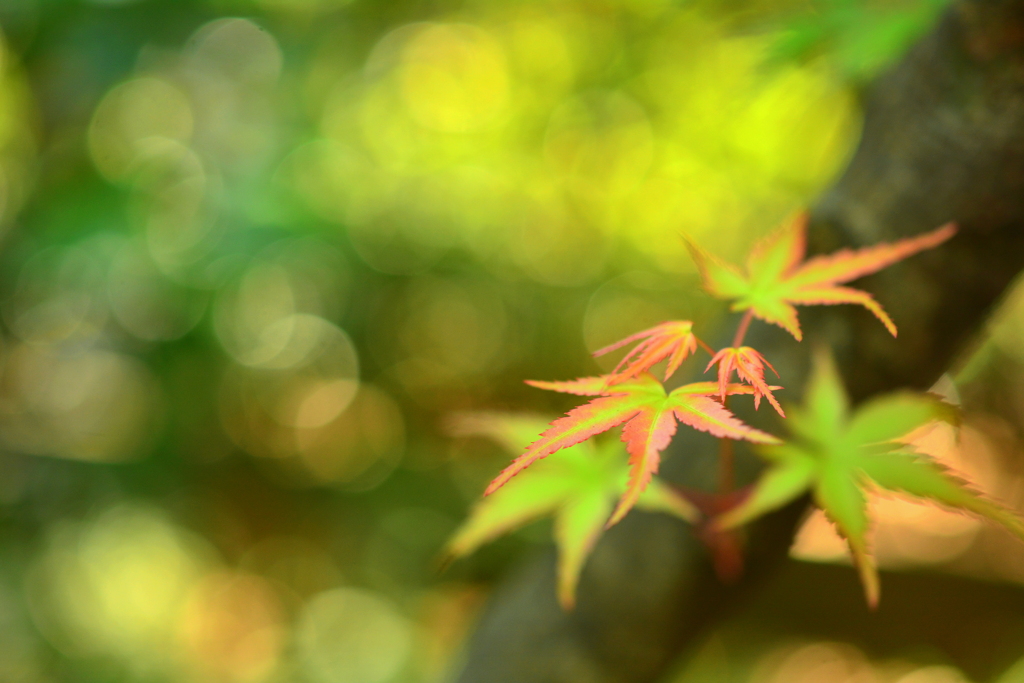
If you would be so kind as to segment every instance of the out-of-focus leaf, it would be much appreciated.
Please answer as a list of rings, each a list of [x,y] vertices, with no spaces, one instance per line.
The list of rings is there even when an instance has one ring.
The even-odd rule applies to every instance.
[[[762,453],[770,465],[745,500],[716,520],[718,528],[732,528],[780,507],[809,490],[818,504],[848,543],[862,579],[869,605],[877,605],[880,585],[868,541],[869,518],[864,494],[873,487],[923,498],[982,517],[1000,525],[1024,540],[1024,521],[1013,511],[973,490],[966,481],[925,456],[911,451],[899,440],[908,433],[932,421],[950,417],[951,407],[930,396],[903,391],[875,398],[850,415],[847,397],[830,357],[818,353],[803,407],[791,408],[794,439],[782,445],[764,448]]]
[[[630,467],[619,442],[609,441],[597,447],[590,441],[558,451],[477,504],[468,519],[449,542],[446,551],[450,557],[465,556],[481,545],[530,521],[549,514],[555,516],[554,535],[559,551],[558,601],[566,608],[572,608],[579,576],[586,559],[606,526],[615,501],[626,492]],[[534,438],[544,426],[543,422],[495,413],[462,415],[458,421],[460,434],[486,436],[508,447],[507,433],[520,431],[531,420],[535,426]],[[654,479],[635,501],[638,508],[671,514],[691,522],[698,520],[699,513],[688,501],[660,480]]]
[[[783,29],[769,51],[768,62],[805,61],[817,56],[825,56],[850,78],[856,80],[867,79],[892,62],[933,24],[941,10],[949,5],[949,0],[903,0],[899,2],[872,3],[861,0],[817,0],[807,4],[808,13],[792,17],[783,23]]]

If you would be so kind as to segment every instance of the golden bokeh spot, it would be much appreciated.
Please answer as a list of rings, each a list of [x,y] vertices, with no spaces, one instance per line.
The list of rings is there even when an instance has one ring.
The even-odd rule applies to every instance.
[[[871,664],[857,648],[846,644],[822,642],[806,645],[788,653],[770,666],[764,667],[766,675],[757,679],[768,683],[860,683],[874,678]]]
[[[403,50],[399,78],[404,103],[415,121],[426,128],[453,133],[472,131],[488,125],[504,111],[508,101],[510,86],[505,54],[501,45],[485,30],[466,24],[436,24],[428,26],[414,36]]]
[[[376,387],[322,372],[285,373],[237,368],[225,375],[220,392],[220,415],[224,429],[238,446],[253,455],[277,460],[279,474],[296,485],[305,486],[326,484],[361,490],[374,487],[390,475],[404,455],[405,423],[400,407],[388,394]]]
[[[400,407],[387,393],[371,385],[363,384],[349,407],[336,418],[322,426],[296,430],[294,438],[301,463],[311,476],[320,483],[339,484],[357,488],[369,488],[379,483],[393,471],[404,454],[405,440],[405,423]]]
[[[260,576],[232,571],[220,571],[205,576],[192,587],[185,604],[180,624],[180,636],[187,666],[208,679],[228,683],[259,683],[271,676],[281,657],[286,635],[283,608],[271,584]]]
[[[9,357],[9,368],[0,383],[0,413],[1,441],[8,447],[31,453],[100,462],[114,462],[140,457],[146,453],[160,425],[163,403],[160,389],[148,368],[133,357],[99,349],[63,348],[25,344],[14,347]]]
[[[576,75],[576,65],[563,28],[554,21],[538,16],[514,21],[507,28],[507,39],[510,46],[511,59],[518,73],[534,90],[534,97],[547,98],[564,92]],[[529,107],[530,103],[526,102],[519,105]]]
[[[152,77],[144,77],[130,80],[112,89],[97,106],[88,130],[88,143],[90,152],[97,169],[110,181],[122,181],[131,174],[142,150],[142,146],[148,138],[159,137],[185,142],[190,139],[193,129],[193,115],[188,98],[181,90],[164,80]]]
[[[964,673],[953,667],[942,665],[935,665],[933,666],[921,667],[897,679],[894,683],[971,683]]]
[[[354,349],[344,332],[321,316],[325,314],[336,314],[342,307],[348,282],[344,263],[335,249],[315,243],[298,240],[275,244],[258,256],[231,285],[222,288],[214,307],[214,328],[223,347],[238,363],[255,368],[282,370],[301,367],[330,358],[337,360],[344,377],[354,377],[358,367]]]
[[[227,17],[213,20],[198,29],[189,40],[182,52],[177,70],[182,81],[187,84],[195,112],[196,130],[194,137],[202,149],[204,157],[215,164],[224,174],[239,178],[262,172],[277,150],[278,132],[276,87],[283,64],[283,55],[274,35],[248,19]]]
[[[114,655],[139,671],[169,665],[176,657],[174,631],[192,585],[200,575],[204,562],[195,541],[168,521],[162,514],[144,506],[123,504],[108,510],[91,522],[59,526],[52,532],[46,549],[31,573],[29,589],[34,619],[53,644],[69,653]]]
[[[218,339],[230,355],[241,364],[257,366],[269,361],[282,352],[289,342],[288,325],[279,322],[294,320],[296,305],[289,271],[278,263],[258,261],[249,267],[237,283],[232,286],[222,288],[214,309],[214,324]],[[275,329],[280,334],[272,334]]]
[[[301,429],[313,429],[321,427],[332,421],[346,409],[357,391],[358,384],[350,380],[319,380],[311,383],[310,387],[303,394],[294,413],[294,426]]]
[[[644,109],[639,103],[621,92],[597,92],[575,97],[563,103],[552,112],[546,135],[544,153],[549,165],[567,181],[569,189],[594,206],[595,211],[591,218],[600,225],[600,212],[608,210],[607,201],[635,188],[651,167],[654,154],[654,137],[650,122]]]
[[[296,634],[299,658],[304,672],[316,683],[386,683],[403,669],[409,656],[411,643],[411,624],[386,598],[368,591],[352,588],[336,588],[315,596],[304,608],[299,618]]]
[[[871,659],[857,647],[847,643],[825,641],[774,644],[756,659],[752,666],[741,666],[747,676],[743,679],[756,683],[967,683],[967,679],[961,671],[950,666],[936,665],[921,666],[919,662],[902,659]],[[679,679],[679,683],[692,679],[684,677]]]

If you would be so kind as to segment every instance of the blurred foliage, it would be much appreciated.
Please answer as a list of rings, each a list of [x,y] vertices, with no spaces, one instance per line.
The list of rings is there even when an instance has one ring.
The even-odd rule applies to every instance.
[[[774,46],[772,58],[781,62],[796,60],[800,61],[827,54],[845,76],[854,81],[863,81],[875,75],[899,56],[916,39],[922,36],[935,22],[941,11],[949,5],[949,0],[886,0],[881,2],[866,0],[810,0],[802,11],[792,15]]]
[[[683,230],[729,258],[815,196],[844,164],[860,126],[852,85],[884,65],[929,25],[938,4],[681,0],[0,0],[0,323],[0,681],[139,681],[371,683],[438,681],[448,671],[487,588],[509,560],[550,535],[531,527],[436,575],[435,556],[507,456],[484,441],[451,438],[446,417],[461,409],[560,411],[566,404],[521,385],[524,377],[566,378],[595,372],[585,353],[669,318],[713,319],[724,312],[696,290],[697,275],[678,234]]]

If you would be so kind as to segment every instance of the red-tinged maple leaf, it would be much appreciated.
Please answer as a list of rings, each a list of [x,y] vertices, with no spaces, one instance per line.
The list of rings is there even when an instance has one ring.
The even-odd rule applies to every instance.
[[[729,380],[734,370],[740,380],[748,383],[752,386],[755,405],[755,409],[759,408],[760,399],[763,395],[781,416],[785,418],[785,414],[772,392],[772,387],[768,386],[764,378],[764,369],[766,365],[779,377],[773,366],[757,351],[751,347],[743,346],[738,348],[732,347],[723,348],[712,358],[705,371],[718,363],[718,382],[720,399],[724,402],[728,394]]]
[[[622,393],[622,389],[620,385],[613,384],[610,380],[614,379],[615,375],[603,375],[604,376],[578,378],[574,380],[560,381],[525,380],[526,384],[541,389],[577,395],[592,396],[610,395]],[[696,382],[686,385],[690,393],[705,395],[714,395],[720,393],[721,387],[717,382]],[[755,387],[748,385],[732,383],[727,385],[726,395],[749,395],[755,393]],[[769,386],[772,391],[782,388],[777,386]]]
[[[558,551],[557,574],[557,596],[564,609],[571,609],[575,602],[575,592],[584,563],[604,530],[616,499],[620,498],[627,486],[629,465],[624,456],[622,444],[614,440],[591,440],[556,452],[474,506],[469,519],[456,531],[440,559],[443,564],[472,552],[482,544],[540,517],[550,515],[554,517],[553,531]],[[492,413],[469,413],[456,416],[451,422],[452,429],[457,435],[486,437],[517,453],[538,436],[547,425],[547,421],[533,416]],[[692,523],[699,522],[700,515],[696,508],[671,486],[655,477],[636,502],[639,509],[670,514]]]
[[[525,383],[536,388],[578,395],[595,396],[622,391],[619,387],[612,388],[611,380],[615,375],[604,375],[595,377],[586,377],[565,381],[553,381],[525,380]]]
[[[695,353],[700,340],[692,333],[692,321],[668,321],[635,334],[594,352],[593,356],[598,357],[634,342],[640,342],[620,361],[611,374],[614,382],[622,381],[639,375],[663,360],[668,359],[664,379],[667,381],[689,354]]]
[[[803,262],[806,242],[807,214],[803,215],[761,241],[748,256],[745,273],[713,256],[688,239],[687,244],[700,272],[705,289],[715,296],[733,300],[732,311],[750,310],[755,317],[786,329],[798,340],[803,339],[794,305],[806,305],[851,303],[861,305],[874,313],[894,336],[898,334],[895,325],[879,304],[866,292],[838,285],[878,271],[923,250],[935,247],[952,237],[956,231],[955,225],[951,223],[919,236],[855,250],[844,249],[829,255],[815,257]]]
[[[568,412],[566,416],[558,419],[486,488],[485,495],[493,494],[514,476],[537,460],[623,424],[622,438],[630,456],[630,475],[626,490],[608,522],[609,526],[615,524],[631,509],[658,469],[661,453],[675,433],[677,421],[715,436],[767,444],[778,444],[778,439],[743,423],[711,396],[720,390],[715,383],[705,382],[682,386],[667,394],[662,384],[646,373],[633,380],[610,386],[599,378],[586,378],[566,383],[532,383],[551,389],[580,393],[598,394],[597,398]],[[740,389],[737,393],[750,393],[749,388],[737,384]]]

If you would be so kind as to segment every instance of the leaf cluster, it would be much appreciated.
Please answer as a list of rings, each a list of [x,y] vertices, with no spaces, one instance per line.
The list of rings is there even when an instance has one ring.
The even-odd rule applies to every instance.
[[[809,492],[847,540],[871,605],[879,599],[878,577],[870,551],[867,494],[875,489],[914,496],[987,518],[1024,538],[1024,522],[1013,512],[973,490],[963,479],[905,445],[904,436],[930,421],[950,418],[950,407],[927,395],[906,391],[878,397],[853,412],[830,357],[818,353],[803,405],[784,410],[765,378],[765,368],[775,371],[763,354],[742,342],[753,318],[786,329],[798,342],[803,339],[795,306],[852,303],[868,308],[895,337],[897,327],[878,302],[866,292],[842,285],[949,240],[957,230],[951,223],[917,237],[805,259],[807,218],[804,214],[754,246],[742,268],[726,263],[687,239],[706,290],[743,314],[731,346],[714,351],[695,335],[693,321],[667,321],[595,352],[598,356],[635,343],[610,374],[561,382],[528,381],[534,387],[591,398],[546,426],[531,425],[532,438],[521,454],[488,485],[484,497],[448,547],[452,556],[464,555],[495,536],[540,515],[553,514],[559,552],[559,596],[563,606],[571,606],[579,571],[602,530],[620,521],[633,507],[666,511],[701,526],[703,537],[724,534]],[[719,492],[692,501],[657,478],[661,457],[680,425],[719,436],[723,487]],[[792,437],[784,440],[745,424],[727,408],[731,396],[751,395],[757,408],[764,397],[786,422]],[[767,465],[760,479],[745,493],[731,489],[731,442],[738,439],[756,444]],[[712,355],[705,372],[718,365],[717,382],[693,381],[669,392],[650,372],[663,362],[666,382],[701,348]],[[590,438],[621,426],[621,445],[588,447]],[[495,437],[509,418],[492,418],[474,432]]]
[[[846,540],[863,582],[869,605],[877,605],[880,585],[868,541],[870,525],[868,494],[877,491],[909,495],[974,514],[999,524],[1024,540],[1024,521],[1009,509],[972,489],[966,481],[924,454],[917,453],[906,442],[907,435],[935,420],[954,420],[953,407],[931,396],[903,390],[875,397],[853,411],[830,356],[819,351],[803,405],[792,411],[786,423],[793,436],[783,444],[760,449],[769,466],[744,500],[715,521],[717,528],[726,529],[741,525],[782,506],[806,492],[812,492],[814,500]]]
[[[485,543],[524,524],[547,515],[554,516],[554,535],[558,550],[558,598],[563,607],[571,609],[575,600],[575,590],[583,564],[608,522],[615,501],[626,493],[629,467],[624,457],[622,445],[614,440],[587,441],[561,449],[531,469],[530,476],[518,477],[476,504],[469,519],[448,543],[446,553],[449,558],[469,554]],[[508,451],[517,452],[537,438],[547,425],[542,419],[491,413],[463,415],[453,427],[458,435],[484,437],[503,445]],[[671,487],[655,477],[635,498],[636,508],[670,514],[692,523],[698,520],[699,514],[695,507]]]

